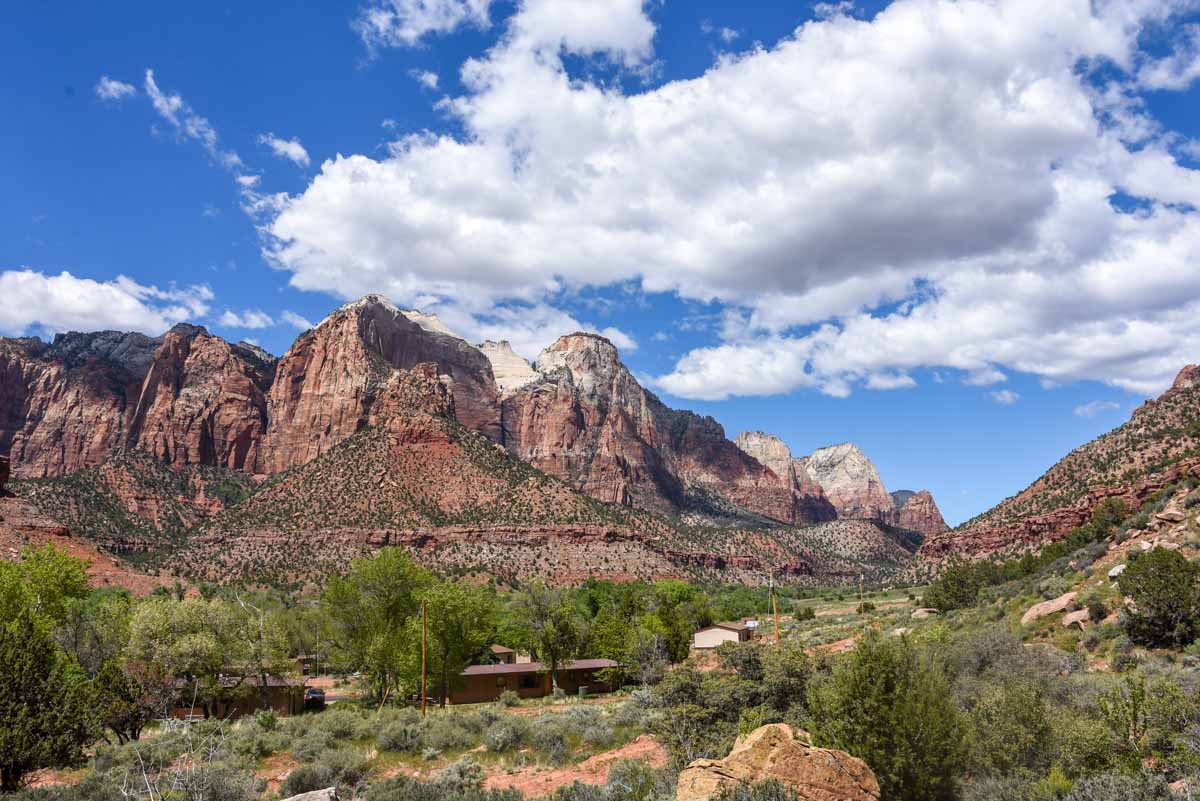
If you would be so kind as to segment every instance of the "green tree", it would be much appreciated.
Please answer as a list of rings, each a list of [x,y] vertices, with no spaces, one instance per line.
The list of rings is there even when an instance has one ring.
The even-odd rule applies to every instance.
[[[165,673],[157,666],[134,663],[122,664],[116,660],[111,660],[102,667],[95,679],[98,710],[102,724],[112,730],[121,743],[138,740],[145,725],[151,721],[169,715],[174,704],[176,693],[174,677]]]
[[[940,573],[936,581],[928,587],[923,597],[923,605],[944,612],[974,606],[984,582],[980,569],[977,565],[962,560],[954,556]]]
[[[553,686],[557,688],[557,671],[562,664],[575,656],[583,639],[583,623],[579,612],[562,590],[549,587],[539,580],[534,580],[515,596],[508,611],[511,622],[511,634],[517,644],[530,650],[550,671]]]
[[[418,610],[420,596],[433,582],[432,576],[414,563],[407,553],[397,548],[384,548],[374,557],[355,560],[345,577],[333,577],[322,596],[322,607],[328,615],[332,641],[347,667],[363,670],[370,678],[375,698],[381,701],[404,689],[415,690],[415,686],[402,687],[403,680],[412,676],[408,658],[412,651],[414,630],[410,622]]]
[[[20,562],[0,562],[0,620],[13,620],[27,610],[38,620],[50,627],[57,627],[64,622],[72,605],[88,597],[87,561],[70,556],[65,550],[51,543],[39,548],[25,548]]]
[[[1159,548],[1138,555],[1118,579],[1121,591],[1135,601],[1135,609],[1127,613],[1125,625],[1131,639],[1142,644],[1157,646],[1182,647],[1194,641],[1200,633],[1200,567],[1190,562],[1180,552]]]
[[[444,707],[451,689],[460,679],[460,673],[475,660],[492,640],[495,630],[495,598],[485,589],[453,581],[440,581],[424,591],[420,597],[426,606],[427,626],[427,670],[434,677],[440,703]],[[413,630],[409,638],[415,646],[412,653],[412,664],[419,670],[420,646],[420,620],[415,618],[410,622]]]
[[[81,669],[59,649],[37,621],[32,610],[19,610],[13,619],[0,626],[0,792],[14,792],[28,773],[37,769],[75,763],[80,758],[82,746],[91,739],[96,727],[90,688]]]
[[[957,798],[957,780],[964,766],[963,726],[941,666],[918,651],[905,637],[884,639],[873,632],[860,641],[855,650],[838,661],[831,674],[809,684],[807,697],[817,745],[842,749],[867,761],[880,782],[883,801],[948,801]]]

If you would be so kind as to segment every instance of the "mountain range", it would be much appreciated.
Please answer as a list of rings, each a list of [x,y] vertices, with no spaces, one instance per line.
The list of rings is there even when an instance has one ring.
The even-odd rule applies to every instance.
[[[0,339],[0,452],[8,452],[17,496],[106,552],[213,580],[280,578],[310,581],[383,543],[402,544],[464,570],[525,575],[543,571],[559,576],[708,574],[762,581],[772,571],[814,578],[895,567],[907,560],[917,542],[947,529],[929,492],[887,494],[875,468],[856,446],[844,443],[795,460],[781,440],[757,431],[730,440],[715,419],[671,408],[637,382],[606,338],[582,332],[562,336],[530,364],[503,342],[467,343],[432,315],[400,309],[372,294],[333,312],[276,359],[250,343],[230,343],[196,326],[179,324],[160,337],[114,332],[61,334],[48,343],[36,338]]]

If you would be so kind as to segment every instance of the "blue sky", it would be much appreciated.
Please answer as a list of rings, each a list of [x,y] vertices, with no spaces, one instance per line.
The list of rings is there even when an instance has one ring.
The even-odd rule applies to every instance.
[[[529,358],[558,335],[581,327],[610,334],[633,371],[673,405],[714,415],[730,433],[759,428],[780,435],[797,453],[852,439],[876,462],[889,489],[929,487],[949,520],[957,523],[1023,487],[1069,449],[1115,426],[1200,352],[1200,92],[1200,26],[1191,0],[1037,3],[1030,0],[906,0],[850,3],[597,0],[368,0],[362,4],[21,4],[0,32],[0,176],[0,334],[119,328],[157,333],[183,319],[282,354],[300,329],[346,300],[377,290],[403,306],[433,310],[467,339],[508,338]]]

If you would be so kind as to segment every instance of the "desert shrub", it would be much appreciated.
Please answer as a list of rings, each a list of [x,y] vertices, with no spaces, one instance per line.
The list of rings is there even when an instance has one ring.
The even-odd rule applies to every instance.
[[[963,722],[954,704],[948,682],[939,664],[919,651],[904,638],[885,639],[871,633],[860,641],[856,649],[836,662],[832,673],[810,683],[808,690],[808,704],[817,744],[845,750],[867,761],[879,780],[884,798],[900,801],[937,801],[957,798],[958,777],[964,767]]]
[[[280,787],[280,791],[283,796],[288,797],[329,787],[335,785],[336,781],[333,771],[327,766],[322,764],[302,764],[290,772]]]
[[[612,728],[606,722],[599,721],[594,724],[587,727],[583,730],[581,737],[584,743],[594,747],[606,746],[612,742],[614,734]]]
[[[399,720],[395,720],[386,725],[378,734],[376,738],[376,743],[381,750],[403,753],[413,753],[420,747],[422,739],[422,728],[419,723],[410,723]]]
[[[763,662],[762,653],[764,649],[756,643],[726,642],[718,646],[716,652],[722,668],[736,672],[741,679],[752,681],[760,681],[763,676]]]
[[[1059,710],[1051,719],[1053,751],[1052,757],[1068,777],[1073,777],[1102,771],[1112,767],[1114,758],[1112,735],[1103,722],[1092,718],[1076,715]]]
[[[316,726],[336,739],[355,739],[370,735],[370,724],[361,714],[348,708],[342,708],[340,704],[337,708],[325,711],[316,716]]]
[[[614,706],[612,719],[614,724],[619,726],[638,727],[642,725],[646,716],[646,704],[635,699],[630,699]]]
[[[265,731],[256,726],[243,728],[232,740],[230,746],[232,751],[236,754],[254,759],[262,758],[287,749],[290,743],[289,737],[280,732]]]
[[[525,801],[519,791],[511,789],[505,790],[494,790],[470,789],[463,791],[451,790],[434,782],[424,782],[402,776],[371,784],[357,797],[364,801]]]
[[[510,751],[518,747],[524,742],[528,730],[523,720],[512,716],[495,722],[484,732],[483,739],[489,751],[499,753]]]
[[[1190,509],[1200,506],[1200,491],[1193,491],[1183,498],[1182,503],[1183,507]]]
[[[1115,772],[1109,772],[1081,778],[1063,801],[1170,801],[1174,798],[1166,782],[1159,776],[1146,772],[1131,774]]]
[[[501,694],[498,700],[499,704],[502,706],[511,708],[519,705],[520,701],[520,697],[514,690],[504,690]]]
[[[277,728],[279,719],[273,710],[259,710],[254,716],[254,723],[261,729],[265,731],[273,731]]]
[[[301,762],[310,762],[334,746],[334,738],[326,731],[315,729],[296,741],[292,748],[292,755]]]
[[[369,760],[366,754],[356,749],[350,748],[339,748],[328,751],[317,759],[317,763],[331,771],[338,784],[349,786],[357,785],[365,778],[369,764]]]
[[[427,719],[423,736],[423,743],[428,747],[441,751],[452,750],[466,748],[476,743],[477,735],[464,725],[467,716],[452,714],[440,714]]]
[[[1129,526],[1134,529],[1139,530],[1144,530],[1150,527],[1150,517],[1148,512],[1144,511],[1140,511],[1131,517],[1129,521]]]
[[[975,775],[1010,775],[1021,769],[1039,770],[1047,767],[1051,733],[1045,696],[1036,682],[1014,677],[1004,682],[985,685],[969,714],[971,754],[970,761]]]
[[[1200,567],[1190,562],[1180,552],[1159,548],[1140,554],[1118,578],[1121,591],[1135,600],[1136,612],[1128,611],[1124,620],[1125,627],[1133,641],[1149,645],[1181,647],[1194,641],[1200,633]]]
[[[796,608],[793,617],[796,622],[801,622],[814,620],[816,616],[814,607],[810,606],[802,606]],[[910,601],[913,597],[910,593]]]
[[[431,783],[437,785],[443,792],[453,794],[465,794],[469,792],[477,792],[482,789],[485,776],[483,769],[475,759],[469,757],[458,760],[446,767],[435,776]]]
[[[799,797],[796,791],[775,780],[767,780],[753,785],[738,784],[724,788],[715,796],[716,801],[798,801]]]

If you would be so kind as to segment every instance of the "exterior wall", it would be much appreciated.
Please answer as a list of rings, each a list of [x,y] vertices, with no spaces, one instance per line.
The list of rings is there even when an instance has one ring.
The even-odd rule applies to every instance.
[[[277,687],[268,687],[268,707],[277,715],[283,717],[299,714],[303,709],[303,700],[304,688],[300,686]],[[258,688],[253,688],[248,694],[241,694],[236,698],[218,702],[215,713],[217,717],[234,719],[259,712]],[[193,708],[184,703],[176,706],[171,713],[173,717],[182,719],[192,716],[203,716],[205,710],[201,704]]]
[[[743,639],[738,632],[717,628],[710,628],[695,632],[693,639],[693,648],[700,649],[712,649],[726,642],[739,642]]]
[[[540,673],[495,674],[462,677],[463,686],[450,692],[450,704],[484,703],[497,700],[503,691],[512,690],[523,698],[535,698],[548,696],[553,691],[550,672]],[[576,694],[580,687],[588,687],[590,692],[604,692],[612,690],[611,686],[599,681],[594,670],[559,670],[558,682],[561,689],[568,694]]]

